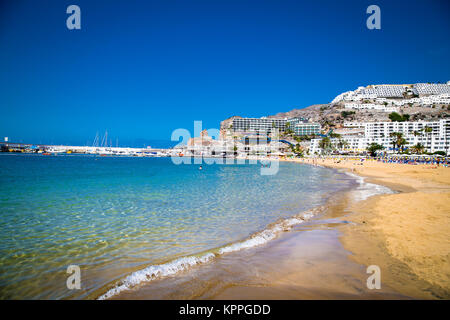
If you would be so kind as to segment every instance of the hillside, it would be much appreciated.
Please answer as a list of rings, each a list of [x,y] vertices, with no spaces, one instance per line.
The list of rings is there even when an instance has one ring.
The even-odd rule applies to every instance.
[[[313,105],[303,109],[295,109],[288,112],[280,113],[269,117],[303,117],[315,122],[319,122],[323,125],[329,124],[338,126],[343,124],[346,121],[357,121],[361,122],[378,121],[389,121],[389,112],[385,112],[376,110],[353,110],[345,109],[342,103],[333,105],[325,104],[321,104],[319,105]],[[399,113],[404,114],[409,114],[411,121],[423,120],[430,121],[450,116],[450,112],[447,106],[438,105],[434,107],[407,106],[399,107]]]
[[[318,122],[325,128],[334,126],[339,127],[343,125],[344,121],[357,121],[361,122],[380,121],[389,121],[389,112],[385,112],[374,110],[351,110],[345,109],[343,105],[338,103],[333,105],[327,104],[317,104],[301,109],[296,109],[286,112],[280,112],[274,115],[269,115],[268,118],[282,118],[301,117],[309,119],[313,122]],[[410,120],[413,121],[423,120],[428,121],[436,120],[450,116],[450,111],[447,106],[438,105],[434,107],[407,106],[399,107],[399,113],[408,114],[410,115]],[[228,128],[234,118],[241,118],[238,116],[233,116],[221,122],[221,128]]]

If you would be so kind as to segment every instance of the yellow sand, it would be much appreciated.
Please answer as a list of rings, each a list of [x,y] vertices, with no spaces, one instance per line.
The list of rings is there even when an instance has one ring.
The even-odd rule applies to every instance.
[[[355,260],[366,265],[377,262],[377,258],[383,260],[381,251],[386,248],[391,256],[407,266],[418,278],[441,288],[444,296],[450,291],[450,168],[438,167],[430,165],[387,164],[370,160],[364,162],[361,166],[360,161],[352,160],[342,160],[338,163],[333,159],[319,159],[314,162],[320,165],[345,169],[362,176],[369,177],[369,181],[386,185],[402,193],[378,196],[356,204],[353,209],[354,214],[350,215],[348,219],[358,224],[345,228],[343,242],[346,248],[353,252]],[[406,280],[399,281],[399,275],[391,276],[393,282],[402,282],[399,290],[414,295],[409,288]],[[415,295],[419,297],[430,297],[422,292]],[[392,262],[384,263],[389,268],[394,269]],[[303,160],[302,162],[312,162],[312,160]]]

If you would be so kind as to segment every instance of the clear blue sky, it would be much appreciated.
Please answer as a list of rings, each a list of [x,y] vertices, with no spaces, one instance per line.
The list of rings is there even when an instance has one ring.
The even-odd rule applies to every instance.
[[[364,85],[379,83],[444,82],[450,80],[450,1],[299,1],[191,0],[129,1],[99,0],[10,1],[2,0],[0,6],[0,137],[9,136],[10,140],[38,143],[85,143],[93,140],[97,131],[103,133],[106,128],[115,143],[116,136],[121,144],[152,139],[169,140],[174,128],[192,129],[194,120],[202,120],[205,128],[218,128],[220,120],[235,115],[258,117],[318,103],[329,103],[337,94]],[[75,3],[81,7],[81,30],[66,29],[66,7]],[[366,9],[372,3],[381,7],[381,30],[367,30],[366,25]]]

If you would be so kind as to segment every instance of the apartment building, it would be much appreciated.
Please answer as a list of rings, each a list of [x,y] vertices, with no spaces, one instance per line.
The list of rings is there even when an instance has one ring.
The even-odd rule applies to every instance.
[[[256,132],[271,133],[276,130],[283,132],[287,130],[288,128],[294,132],[294,134],[299,136],[304,135],[320,134],[321,127],[319,123],[315,123],[309,122],[303,118],[264,118],[239,118],[233,119],[232,126],[232,130],[235,132],[242,132],[247,133]]]
[[[347,123],[348,127],[355,128],[364,128],[364,137],[341,137],[341,139],[331,139],[331,143],[337,146],[341,140],[346,140],[346,145],[342,150],[353,152],[364,152],[370,144],[375,143],[382,145],[387,152],[394,152],[393,147],[391,133],[402,133],[407,143],[404,147],[411,147],[419,143],[423,144],[427,152],[431,152],[442,151],[448,154],[450,147],[450,119],[442,119],[438,121],[397,122],[369,122],[361,123],[351,122]],[[321,153],[319,143],[321,139],[312,139],[310,146],[310,153]],[[426,132],[425,128],[430,128],[430,132]]]
[[[354,103],[349,103],[351,104],[346,104],[344,105],[345,109],[367,110],[373,110],[385,112],[398,112],[398,108],[394,107],[387,106],[383,104],[379,104],[361,103],[362,104]]]
[[[396,104],[397,105],[403,105],[407,103],[413,103],[413,100],[406,99],[413,96],[414,103],[418,103],[427,105],[435,103],[448,104],[448,94],[450,94],[450,81],[445,84],[435,83],[426,83],[390,85],[370,85],[366,87],[359,87],[355,90],[342,93],[335,97],[331,103],[334,104],[343,101],[353,101],[374,100],[378,102],[382,99],[384,100],[390,98],[387,102]],[[440,96],[435,98],[432,96]],[[431,99],[427,99],[427,97],[431,97]]]
[[[282,132],[286,130],[287,119],[277,118],[268,118],[264,117],[262,118],[237,118],[233,119],[232,126],[232,130],[235,132],[271,132],[276,129]]]

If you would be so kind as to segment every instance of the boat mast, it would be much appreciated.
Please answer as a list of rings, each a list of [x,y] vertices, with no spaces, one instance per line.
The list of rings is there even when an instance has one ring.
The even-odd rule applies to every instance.
[[[101,147],[107,147],[108,139],[107,141],[107,136],[108,134],[106,129],[105,134],[102,140]]]
[[[98,132],[97,132],[92,146],[95,147],[99,146],[98,145],[99,136]]]

